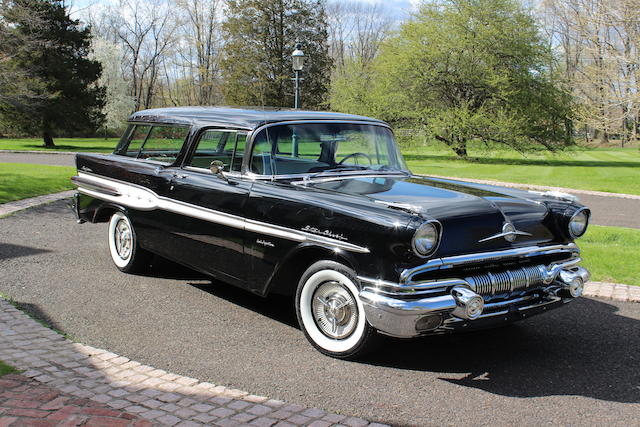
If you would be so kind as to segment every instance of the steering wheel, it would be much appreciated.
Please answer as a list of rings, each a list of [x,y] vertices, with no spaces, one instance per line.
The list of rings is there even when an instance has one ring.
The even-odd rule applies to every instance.
[[[365,153],[361,152],[355,152],[345,156],[340,162],[339,160],[338,165],[342,165],[345,161],[351,158],[359,157],[363,157],[366,158],[369,163],[369,165],[372,165],[372,161],[370,157],[370,156]]]

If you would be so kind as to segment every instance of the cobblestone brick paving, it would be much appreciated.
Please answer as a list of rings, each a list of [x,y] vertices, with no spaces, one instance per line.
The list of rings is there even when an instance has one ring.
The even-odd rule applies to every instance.
[[[107,406],[85,398],[80,398],[62,393],[56,389],[21,375],[7,375],[0,378],[0,427],[29,425],[38,426],[103,426],[124,427],[128,426],[143,427],[152,426],[151,422],[134,415],[115,410]]]
[[[127,425],[133,421],[126,417],[138,417],[159,425],[195,426],[202,425],[271,427],[311,426],[316,427],[340,426],[361,427],[381,427],[385,424],[371,423],[364,419],[329,413],[321,409],[304,407],[178,375],[133,361],[113,353],[71,341],[38,323],[0,297],[0,359],[17,368],[26,371],[20,376],[1,377],[13,381],[22,376],[34,380],[17,387],[44,384],[50,390],[61,393],[62,398],[81,399],[75,402],[95,402],[98,409],[110,408],[112,416],[95,417],[84,420],[85,424],[98,426]],[[20,402],[14,401],[10,406],[0,398],[0,426],[14,425],[15,414],[28,415],[20,407],[32,415],[44,415],[39,399],[23,397]],[[18,425],[49,425],[37,419],[32,423],[21,421]],[[6,384],[0,383],[0,393],[13,393]],[[76,414],[69,412],[68,425],[74,425]],[[68,406],[91,407],[89,403]]]
[[[602,282],[589,282],[585,284],[584,295],[587,296],[612,300],[630,302],[640,302],[640,286],[633,286],[622,284]]]

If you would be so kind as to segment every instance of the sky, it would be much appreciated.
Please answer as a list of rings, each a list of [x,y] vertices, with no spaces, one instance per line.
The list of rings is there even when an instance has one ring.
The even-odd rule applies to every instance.
[[[385,8],[399,20],[406,18],[411,11],[416,9],[418,4],[420,3],[420,0],[349,0],[352,1],[367,3],[378,3],[383,4]],[[117,3],[117,0],[67,0],[67,3],[71,5],[72,14],[78,14],[82,15],[86,10],[86,8],[98,8],[103,5],[109,5]],[[155,0],[140,0],[153,4]]]

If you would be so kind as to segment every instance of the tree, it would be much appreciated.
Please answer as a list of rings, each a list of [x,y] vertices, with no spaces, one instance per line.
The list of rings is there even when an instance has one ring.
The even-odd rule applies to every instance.
[[[42,135],[45,147],[54,147],[53,136],[60,131],[70,132],[97,129],[102,119],[101,109],[104,102],[104,89],[95,84],[101,73],[100,63],[89,59],[91,36],[89,28],[82,28],[79,21],[71,19],[62,0],[13,0],[8,4],[3,17],[7,34],[19,40],[25,38],[39,40],[28,48],[20,49],[7,61],[10,66],[25,73],[32,80],[37,83],[31,88],[35,95],[30,100],[24,99],[19,103],[11,103],[3,102],[0,106],[0,112],[5,122],[31,133],[37,132]]]
[[[540,37],[532,16],[514,0],[441,0],[424,4],[414,18],[402,25],[399,34],[383,43],[381,51],[374,63],[372,84],[361,86],[358,97],[367,99],[368,112],[392,122],[422,128],[431,136],[447,144],[458,156],[466,157],[468,141],[475,140],[506,145],[523,150],[538,144],[552,150],[571,143],[571,106],[569,96],[550,79],[548,66],[552,54]]]
[[[184,68],[188,69],[197,105],[208,105],[215,104],[220,98],[219,54],[221,50],[220,23],[217,17],[220,7],[221,0],[178,0],[177,4],[186,16],[185,22],[182,31],[185,49],[180,49],[178,53],[182,60],[179,64]]]
[[[378,54],[382,42],[390,35],[393,23],[388,12],[381,3],[368,4],[349,1],[335,0],[327,6],[330,40],[330,53],[334,63],[329,94],[329,100],[332,109],[348,111],[355,114],[369,114],[372,110],[372,106],[368,104],[373,101],[369,95],[372,82],[372,64]]]
[[[19,67],[15,58],[20,55],[24,55],[29,51],[36,48],[42,41],[37,39],[33,33],[21,34],[11,30],[6,18],[10,13],[15,17],[21,16],[23,19],[30,18],[33,26],[42,25],[42,17],[35,15],[30,11],[13,4],[6,0],[0,0],[0,110],[21,109],[29,108],[33,103],[47,97],[43,92],[43,81],[32,75],[31,70]]]
[[[291,54],[295,47],[296,41],[300,41],[307,59],[303,73],[302,90],[302,105],[306,108],[315,108],[325,103],[331,67],[331,60],[328,54],[327,27],[323,0],[227,0],[227,19],[223,26],[226,43],[224,47],[221,68],[224,83],[223,92],[228,103],[249,105],[294,106],[291,61]]]
[[[578,104],[577,115],[579,121],[587,127],[586,137],[592,132],[600,142],[608,142],[610,135],[619,135],[622,145],[638,136],[640,109],[640,67],[638,63],[640,44],[640,0],[545,0],[542,4],[542,20],[551,40],[557,47],[564,59],[562,72]]]
[[[144,108],[150,108],[153,104],[163,67],[166,55],[177,41],[176,31],[180,24],[175,18],[170,5],[163,1],[151,5],[142,3],[136,0],[120,0],[117,6],[107,8],[107,24],[115,33],[115,37],[123,46],[126,52],[124,65],[126,77],[130,80],[131,94],[135,101],[135,111]]]
[[[92,49],[91,58],[99,62],[102,67],[102,72],[98,84],[105,88],[105,102],[102,111],[104,118],[103,126],[105,131],[105,136],[107,131],[113,131],[121,129],[125,120],[134,111],[135,105],[135,101],[129,94],[129,86],[122,76],[121,67],[121,63],[123,55],[122,49],[120,45],[101,39],[94,39]]]

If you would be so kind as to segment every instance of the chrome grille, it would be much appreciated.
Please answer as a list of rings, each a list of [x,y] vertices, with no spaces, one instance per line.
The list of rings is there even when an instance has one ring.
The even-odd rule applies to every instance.
[[[507,294],[520,291],[531,288],[538,287],[543,284],[544,277],[547,269],[541,265],[536,266],[524,267],[496,272],[488,272],[483,274],[466,277],[464,279],[471,287],[475,292],[483,296],[491,296],[499,294]]]

